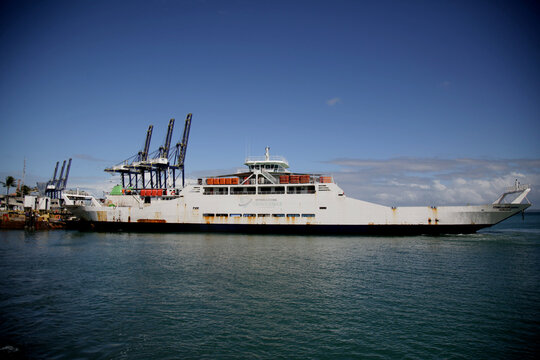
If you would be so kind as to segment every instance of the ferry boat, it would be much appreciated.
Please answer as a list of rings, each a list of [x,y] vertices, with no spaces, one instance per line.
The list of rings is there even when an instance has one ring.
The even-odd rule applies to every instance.
[[[466,206],[437,206],[389,207],[347,197],[332,176],[291,172],[287,160],[281,157],[271,156],[267,147],[264,157],[248,157],[245,162],[247,169],[239,173],[201,178],[194,183],[179,187],[145,188],[117,185],[106,198],[104,204],[89,198],[67,204],[68,209],[86,223],[89,228],[106,231],[200,232],[224,232],[288,234],[404,235],[473,233],[481,229],[494,225],[526,209],[531,205],[526,198],[531,189],[526,185],[516,185],[506,190],[493,204]]]

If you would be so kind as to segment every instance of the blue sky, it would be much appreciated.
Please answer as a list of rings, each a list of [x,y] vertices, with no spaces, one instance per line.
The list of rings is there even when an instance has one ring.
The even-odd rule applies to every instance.
[[[73,158],[69,186],[97,190],[116,182],[102,170],[131,156],[141,150],[149,123],[155,125],[151,149],[162,145],[169,118],[177,118],[173,142],[179,141],[186,113],[194,113],[186,164],[188,173],[195,176],[211,170],[228,170],[240,167],[246,154],[262,155],[267,145],[273,154],[286,156],[293,170],[331,172],[350,195],[384,203],[458,202],[470,199],[492,201],[486,187],[496,189],[517,176],[522,182],[540,185],[540,6],[533,1],[92,1],[7,1],[0,4],[0,97],[1,145],[0,176],[21,177],[24,157],[28,183],[51,178],[56,161]],[[405,171],[398,165],[423,164],[434,169]],[[448,198],[447,194],[461,186],[476,192]],[[475,165],[463,168],[458,159],[470,159]],[[540,200],[534,191],[528,198]],[[413,195],[400,198],[408,190]]]

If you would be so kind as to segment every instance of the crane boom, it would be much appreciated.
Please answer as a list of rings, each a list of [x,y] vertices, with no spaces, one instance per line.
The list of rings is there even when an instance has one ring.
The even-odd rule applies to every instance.
[[[180,144],[178,158],[177,166],[183,169],[185,160],[188,142],[191,123],[192,115],[190,112],[186,117],[182,140]]]
[[[147,134],[145,144],[143,149],[140,153],[139,151],[139,161],[147,161],[148,157],[149,150],[152,133],[153,129],[153,125],[150,125],[147,131]]]
[[[163,158],[168,158],[169,151],[171,142],[175,119],[174,118],[169,120],[169,122],[167,134],[165,140],[165,144],[160,149],[160,157]]]
[[[64,171],[66,163],[65,159],[63,162],[63,163],[59,177],[55,185],[57,188],[60,187]]]
[[[57,172],[59,164],[59,162],[57,162],[56,165],[54,172],[53,178],[52,181],[54,182],[56,179]]]
[[[64,178],[65,179],[61,179],[61,189],[63,190],[65,187],[67,183],[67,180],[69,175],[72,159],[70,158],[68,162],[68,165],[66,170],[66,174]]]

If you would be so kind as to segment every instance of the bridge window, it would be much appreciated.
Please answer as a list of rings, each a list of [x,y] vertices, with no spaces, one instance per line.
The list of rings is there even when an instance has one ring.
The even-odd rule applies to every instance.
[[[285,192],[285,187],[283,186],[260,186],[258,189],[258,194],[265,195],[280,194],[284,194]]]
[[[244,195],[255,194],[256,192],[256,188],[254,187],[247,186],[242,186],[240,187],[231,187],[231,195]]]
[[[287,193],[290,194],[314,194],[315,192],[315,186],[311,185],[312,186],[289,186],[287,189]]]
[[[227,195],[228,193],[228,188],[226,187],[204,187],[203,194],[206,195]]]

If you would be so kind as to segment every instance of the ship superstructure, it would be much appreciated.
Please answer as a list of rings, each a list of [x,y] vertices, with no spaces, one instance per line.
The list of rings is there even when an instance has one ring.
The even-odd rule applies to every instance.
[[[470,233],[497,223],[528,208],[530,204],[522,204],[530,190],[529,186],[515,185],[492,204],[469,206],[447,206],[389,207],[347,197],[331,176],[320,174],[313,174],[290,172],[287,159],[271,156],[267,147],[264,157],[248,157],[245,162],[247,169],[238,173],[201,178],[193,184],[177,187],[173,183],[156,180],[130,183],[147,185],[160,184],[162,188],[129,186],[125,182],[114,189],[103,204],[71,205],[70,210],[94,228],[107,230],[164,231],[200,231],[313,234],[376,234],[401,235],[424,234]],[[511,197],[509,202],[502,202]]]

